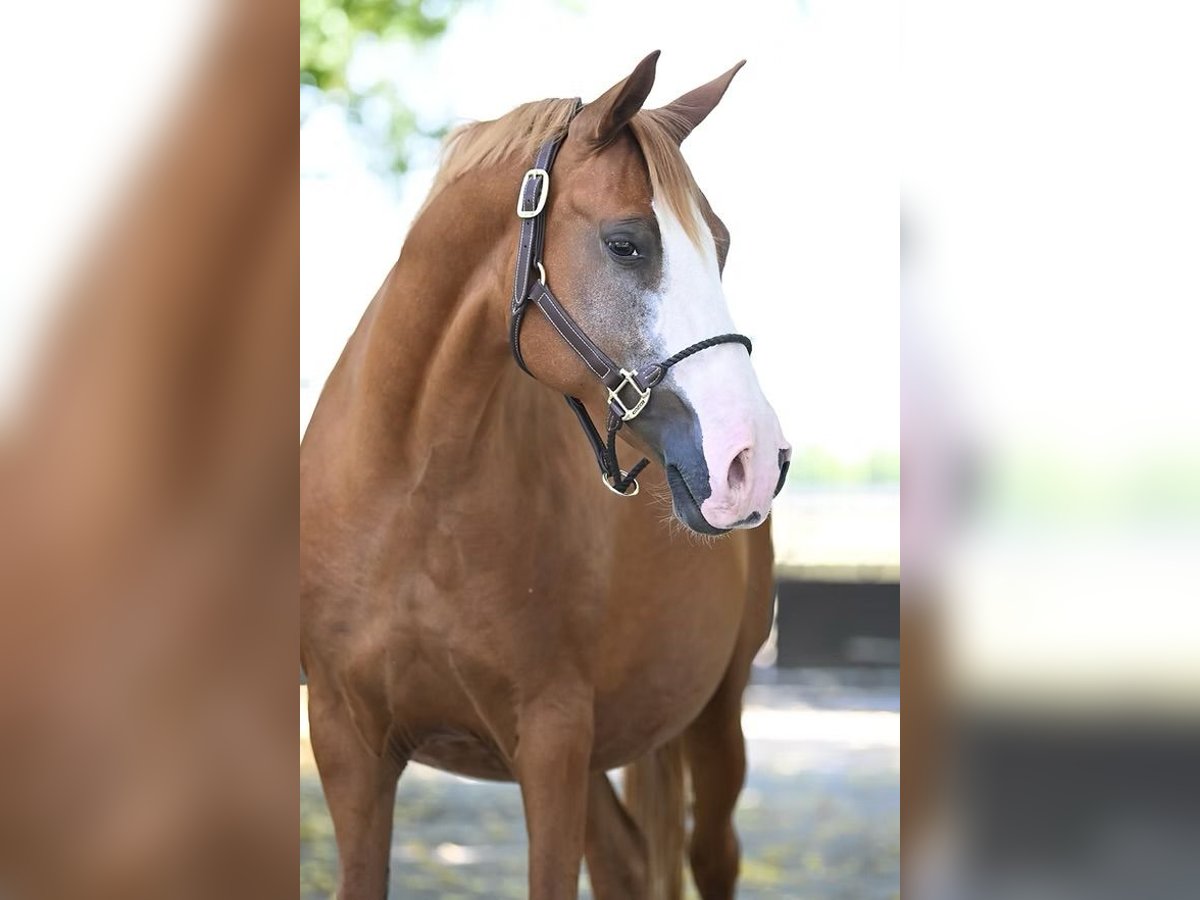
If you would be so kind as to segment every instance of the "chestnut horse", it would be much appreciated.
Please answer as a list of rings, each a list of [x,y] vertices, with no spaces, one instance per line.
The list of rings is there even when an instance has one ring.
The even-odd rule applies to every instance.
[[[693,826],[688,847],[694,881],[705,900],[733,897],[740,855],[731,817],[746,774],[740,703],[754,655],[768,634],[772,617],[773,554],[766,519],[791,453],[741,343],[723,342],[659,372],[652,398],[617,438],[658,462],[617,497],[596,476],[596,458],[557,393],[578,397],[596,422],[611,415],[603,388],[547,315],[531,310],[514,341],[532,379],[514,363],[508,338],[514,262],[522,224],[513,207],[540,146],[560,140],[556,164],[539,189],[546,223],[539,268],[577,327],[616,361],[643,367],[692,342],[733,330],[720,281],[729,235],[693,181],[678,145],[718,103],[739,66],[661,109],[641,110],[654,80],[657,52],[593,103],[551,99],[525,105],[494,121],[468,125],[451,137],[437,180],[395,263],[327,381],[302,445],[302,662],[308,678],[311,739],[340,850],[342,898],[383,898],[387,893],[393,806],[398,778],[410,760],[474,778],[516,780],[522,793],[529,844],[529,897],[576,898],[583,857],[597,898],[679,897],[684,853],[684,770],[691,775]],[[605,771],[628,765],[623,803]]]

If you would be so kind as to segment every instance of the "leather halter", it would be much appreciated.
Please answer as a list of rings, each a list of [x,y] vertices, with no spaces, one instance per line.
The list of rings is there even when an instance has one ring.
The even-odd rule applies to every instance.
[[[625,473],[617,460],[616,435],[623,425],[637,417],[651,401],[652,391],[664,378],[671,367],[697,352],[725,343],[739,343],[752,353],[751,340],[742,334],[723,334],[697,342],[662,362],[650,364],[637,371],[620,367],[587,335],[550,290],[542,261],[551,168],[565,135],[542,144],[532,167],[523,176],[518,195],[516,213],[522,219],[510,315],[510,346],[517,364],[532,377],[520,350],[520,332],[525,313],[531,302],[540,309],[563,339],[608,391],[607,439],[601,437],[583,403],[573,396],[564,395],[589,441],[606,486],[621,496],[635,496],[639,489],[636,477],[650,461],[644,458]]]

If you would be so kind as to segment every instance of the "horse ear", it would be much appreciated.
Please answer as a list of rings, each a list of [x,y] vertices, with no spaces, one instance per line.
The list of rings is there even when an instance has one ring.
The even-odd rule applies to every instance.
[[[726,72],[708,83],[681,96],[663,108],[672,115],[665,117],[677,141],[681,143],[708,115],[721,100],[733,78],[745,63],[743,59]]]
[[[571,130],[593,144],[599,146],[609,143],[617,134],[642,107],[654,83],[656,64],[661,51],[656,50],[644,58],[627,78],[616,84],[597,99],[582,108],[572,124]]]

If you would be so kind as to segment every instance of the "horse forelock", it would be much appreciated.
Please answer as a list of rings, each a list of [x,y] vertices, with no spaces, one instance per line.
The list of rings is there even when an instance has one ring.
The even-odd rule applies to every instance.
[[[544,142],[565,136],[576,108],[575,99],[552,98],[523,104],[497,119],[467,123],[454,129],[444,141],[440,166],[425,205],[429,204],[446,186],[465,173],[493,166],[512,158],[531,161]],[[681,152],[677,136],[680,132],[679,114],[665,108],[640,110],[628,125],[645,161],[653,196],[671,210],[689,238],[699,248],[702,244],[705,224],[699,189]]]

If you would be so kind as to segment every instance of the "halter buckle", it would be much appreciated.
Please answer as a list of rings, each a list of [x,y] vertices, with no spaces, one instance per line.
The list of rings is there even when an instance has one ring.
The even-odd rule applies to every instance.
[[[621,382],[614,388],[608,388],[608,401],[623,421],[629,421],[633,419],[642,411],[649,401],[651,393],[650,388],[642,389],[636,378],[636,373],[625,369],[619,369],[620,373],[623,377]],[[631,408],[621,399],[620,392],[627,386],[631,387],[639,397],[637,401]]]
[[[549,173],[545,168],[530,168],[524,175],[518,193],[516,210],[517,216],[523,219],[534,218],[541,214],[545,207],[548,198],[549,188]],[[534,209],[525,209],[525,192],[529,182],[532,178],[540,178],[537,193],[534,198]]]
[[[632,497],[637,495],[640,490],[640,486],[636,478],[632,482],[632,490],[625,492],[618,490],[612,483],[606,475],[602,471],[601,478],[603,483],[610,491],[619,496],[624,497]],[[628,476],[628,472],[621,470],[621,477],[624,478]]]

